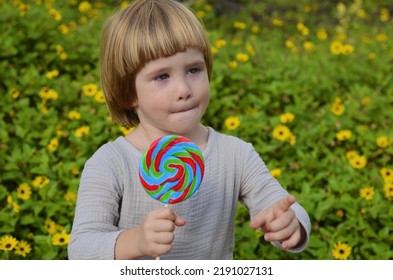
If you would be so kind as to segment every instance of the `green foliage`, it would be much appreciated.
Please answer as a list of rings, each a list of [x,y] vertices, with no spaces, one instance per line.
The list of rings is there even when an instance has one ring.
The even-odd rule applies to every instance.
[[[311,216],[312,228],[309,246],[303,253],[293,254],[266,244],[261,233],[250,229],[248,212],[243,205],[239,205],[236,220],[236,236],[235,259],[340,259],[334,247],[340,242],[347,244],[351,250],[340,258],[359,259],[393,259],[392,221],[393,177],[392,160],[393,82],[392,13],[389,1],[372,2],[346,1],[341,4],[336,1],[262,1],[243,1],[240,10],[216,13],[214,8],[202,0],[188,2],[203,20],[208,30],[214,54],[214,70],[211,82],[211,101],[203,121],[217,130],[234,135],[252,143],[283,186],[298,199]],[[103,22],[118,6],[109,1],[4,1],[0,2],[0,42],[0,169],[0,259],[67,259],[66,246],[71,228],[79,179],[84,163],[100,145],[121,135],[126,130],[110,122],[99,85],[98,68],[98,48],[100,32]]]

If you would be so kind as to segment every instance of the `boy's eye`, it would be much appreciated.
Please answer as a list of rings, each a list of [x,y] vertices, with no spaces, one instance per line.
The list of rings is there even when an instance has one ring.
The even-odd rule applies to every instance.
[[[189,72],[192,74],[195,74],[201,71],[199,68],[195,67],[190,69],[189,68]]]
[[[169,75],[167,74],[161,74],[157,76],[153,79],[159,81],[164,80],[169,78]]]

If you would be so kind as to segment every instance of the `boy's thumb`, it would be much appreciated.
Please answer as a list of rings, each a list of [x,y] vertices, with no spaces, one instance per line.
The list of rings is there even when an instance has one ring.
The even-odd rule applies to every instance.
[[[180,227],[185,225],[186,224],[186,220],[180,216],[176,216],[176,218],[175,222],[174,222],[176,226]]]

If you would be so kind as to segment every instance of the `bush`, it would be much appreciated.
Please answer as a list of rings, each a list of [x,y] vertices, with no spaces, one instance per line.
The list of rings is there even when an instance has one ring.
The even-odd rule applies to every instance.
[[[291,1],[266,2],[246,1],[236,13],[217,13],[206,1],[188,2],[205,22],[213,48],[215,66],[211,82],[211,102],[203,120],[205,124],[253,143],[273,174],[289,192],[293,193],[309,213],[312,223],[312,231],[309,248],[301,254],[291,254],[264,243],[262,234],[250,229],[248,213],[243,205],[239,205],[236,221],[236,246],[234,254],[236,259],[393,259],[392,219],[393,215],[392,120],[393,91],[392,10],[389,1],[363,3],[359,1],[339,3],[324,1],[317,2],[303,0],[294,5]],[[0,202],[3,206],[0,211],[0,259],[66,259],[80,173],[85,162],[99,146],[128,130],[111,122],[103,98],[98,75],[98,47],[100,31],[104,20],[119,6],[126,5],[126,0],[117,5],[109,1],[15,1],[0,1],[0,24],[5,27],[0,33],[0,91],[2,95],[0,115]]]

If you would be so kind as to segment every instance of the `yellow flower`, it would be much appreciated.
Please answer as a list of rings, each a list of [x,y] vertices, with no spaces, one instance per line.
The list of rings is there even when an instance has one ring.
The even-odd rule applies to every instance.
[[[385,181],[392,181],[393,183],[393,169],[385,168],[385,167],[380,169],[380,173],[384,180]]]
[[[57,100],[58,98],[58,93],[54,90],[53,89],[49,91],[47,98],[49,100]]]
[[[358,155],[351,159],[349,161],[353,168],[354,167],[356,169],[360,169],[364,168],[367,164],[367,160],[365,156]]]
[[[99,15],[99,13],[97,9],[92,9],[88,12],[87,13],[88,17],[93,18],[97,18]]]
[[[308,51],[312,51],[314,48],[314,44],[310,41],[305,41],[303,44],[304,49]]]
[[[79,4],[78,9],[81,13],[86,13],[90,11],[92,9],[92,5],[87,1],[83,1]]]
[[[52,235],[56,233],[58,225],[52,220],[48,218],[47,220],[46,218],[44,225],[46,230]]]
[[[64,61],[65,60],[68,58],[68,54],[65,52],[61,52],[59,55],[60,59]]]
[[[232,69],[236,69],[238,65],[236,61],[230,61],[229,63],[229,67]]]
[[[345,214],[346,213],[342,210],[340,209],[336,211],[336,216],[340,218],[343,218]]]
[[[55,48],[58,55],[60,55],[64,50],[64,48],[60,45],[56,45]]]
[[[46,73],[46,77],[49,79],[52,79],[58,76],[59,75],[59,71],[57,70],[54,70],[50,71]]]
[[[58,98],[58,93],[54,90],[47,87],[42,87],[39,93],[39,96],[44,100],[57,100]]]
[[[340,130],[340,131],[336,133],[336,137],[339,141],[343,141],[348,140],[351,136],[352,134],[350,130]]]
[[[372,199],[374,196],[374,187],[370,186],[371,187],[367,187],[361,188],[359,192],[361,197],[368,201],[372,200]]]
[[[12,210],[16,213],[19,213],[20,209],[20,205],[18,203],[14,202],[13,202],[11,206],[12,206]]]
[[[271,22],[274,26],[281,27],[284,25],[284,22],[281,20],[275,18],[271,20]]]
[[[60,137],[65,137],[67,136],[67,132],[59,128],[57,128],[56,131],[56,135]]]
[[[270,171],[271,175],[277,179],[280,178],[282,172],[281,169],[277,168],[275,169],[273,169]]]
[[[63,230],[61,233],[57,233],[53,235],[52,242],[53,245],[60,246],[66,245],[68,244],[70,239],[70,235],[65,232],[67,231]]]
[[[121,125],[120,129],[123,134],[123,135],[127,135],[132,131],[136,128],[135,127],[131,127],[129,128],[122,126]]]
[[[248,51],[250,55],[255,56],[256,54],[255,50],[251,44],[247,44],[246,46],[247,50]]]
[[[226,46],[226,41],[224,39],[220,39],[218,40],[217,40],[215,45],[216,45],[217,48],[222,48]]]
[[[292,113],[289,112],[281,115],[280,116],[280,121],[283,123],[290,123],[295,119],[295,115]]]
[[[348,259],[349,255],[350,256],[352,248],[347,244],[345,243],[339,242],[335,244],[335,245],[331,252],[332,252],[332,254],[335,259],[344,260]]]
[[[226,118],[226,120],[224,122],[225,127],[229,130],[233,130],[237,129],[240,125],[240,120],[239,118],[235,116],[236,117],[230,117]]]
[[[80,170],[76,167],[72,167],[70,170],[71,174],[76,175],[74,176],[80,175]]]
[[[339,17],[341,17],[345,14],[347,9],[344,3],[340,2],[339,2],[336,7],[337,9],[337,11],[339,15]]]
[[[82,87],[82,91],[84,95],[89,96],[93,96],[97,93],[98,89],[98,86],[95,84],[91,84],[93,83],[86,85]]]
[[[317,35],[318,39],[322,41],[326,40],[328,38],[328,34],[326,30],[324,28],[320,28],[319,30],[318,28]]]
[[[12,251],[18,243],[18,241],[15,237],[9,235],[2,237],[0,240],[0,250],[7,251]]]
[[[75,131],[75,133],[76,137],[80,138],[89,134],[90,130],[90,127],[88,126],[83,126],[79,128]]]
[[[376,53],[372,52],[368,55],[368,59],[371,60],[375,60],[377,56],[376,57]]]
[[[11,205],[13,203],[13,199],[12,195],[8,195],[7,198],[7,204]]]
[[[353,54],[354,48],[352,45],[348,44],[344,45],[343,44],[342,50],[342,54],[347,55],[351,54],[352,52]]]
[[[47,184],[48,186],[49,181],[50,181],[48,177],[43,175],[39,175],[41,176],[36,176],[32,183],[33,186],[38,188],[42,188],[46,186]]]
[[[386,198],[390,200],[393,200],[393,183],[385,183],[384,188],[384,193]]]
[[[383,148],[387,148],[390,144],[390,139],[386,136],[382,136],[377,138],[376,142],[378,146],[378,147]]]
[[[387,35],[383,33],[380,33],[376,35],[375,38],[377,42],[386,42],[388,39]]]
[[[68,192],[64,195],[64,199],[67,201],[69,201],[75,204],[77,199],[77,194],[74,192]]]
[[[197,16],[202,19],[205,17],[206,17],[206,12],[202,10],[200,10],[196,12]]]
[[[71,30],[69,26],[66,24],[61,24],[58,28],[58,29],[60,32],[61,33],[64,35],[66,35],[70,34]]]
[[[236,57],[237,61],[242,62],[247,62],[249,59],[249,55],[244,53],[238,53]]]
[[[99,103],[105,103],[105,98],[102,90],[100,90],[94,95],[94,99]]]
[[[18,198],[22,199],[23,200],[28,200],[30,197],[32,193],[30,186],[26,183],[23,183],[19,185],[17,189],[17,194]]]
[[[76,111],[70,111],[68,114],[68,118],[72,120],[79,120],[81,117],[80,113]]]
[[[380,13],[380,19],[382,22],[386,22],[390,20],[391,17],[389,9],[385,8],[381,8]]]
[[[120,9],[122,10],[126,8],[129,4],[128,1],[122,1],[120,4]]]
[[[29,243],[23,240],[20,240],[15,248],[15,254],[19,255],[23,257],[24,257],[32,251],[31,247]]]
[[[356,14],[357,14],[358,17],[362,19],[366,19],[367,18],[367,14],[365,10],[361,8],[361,9],[358,10]]]
[[[339,116],[343,114],[345,110],[345,108],[343,104],[341,103],[333,103],[331,106],[331,112],[336,115]]]
[[[11,91],[11,95],[13,99],[17,99],[20,95],[20,91],[16,89],[12,89]]]
[[[243,22],[237,21],[234,23],[234,27],[237,29],[241,29],[242,30],[246,28],[246,24]]]
[[[292,40],[287,39],[285,42],[285,44],[286,48],[287,48],[293,51],[294,52],[298,51],[297,50],[297,48],[295,44]]]
[[[330,50],[332,54],[336,55],[340,55],[343,51],[343,44],[339,41],[335,41],[330,44]]]
[[[272,134],[274,138],[279,140],[282,141],[286,141],[290,137],[291,133],[290,129],[287,126],[283,125],[277,125],[273,130]]]
[[[346,158],[349,160],[351,160],[359,156],[358,152],[351,150],[347,152],[346,153]]]
[[[257,25],[253,25],[251,29],[252,32],[254,33],[258,33],[260,31],[260,27]]]
[[[298,31],[301,35],[306,36],[309,34],[309,29],[302,23],[298,23],[296,26],[296,27]]]
[[[335,115],[339,116],[343,114],[345,110],[345,108],[343,104],[342,103],[341,99],[337,97],[334,103],[332,103],[330,108],[332,113]]]
[[[51,152],[55,152],[53,151],[57,150],[59,143],[58,139],[56,138],[52,138],[50,141],[50,142],[47,147],[48,151]]]
[[[50,10],[49,8],[49,13],[55,21],[60,21],[62,18],[62,16],[56,9],[52,8]]]
[[[296,136],[291,132],[288,137],[287,141],[292,145],[294,145],[296,142]]]

